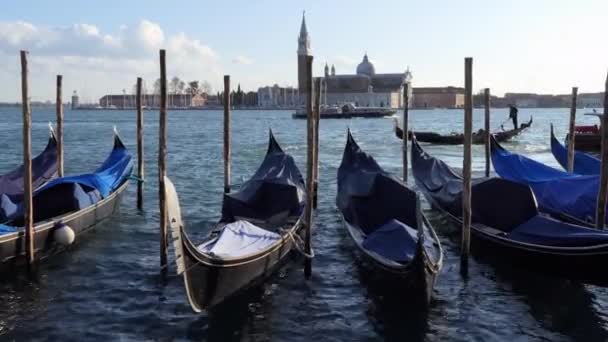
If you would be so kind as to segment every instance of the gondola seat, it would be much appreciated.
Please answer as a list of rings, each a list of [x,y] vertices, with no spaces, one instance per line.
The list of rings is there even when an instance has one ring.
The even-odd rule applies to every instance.
[[[393,219],[381,226],[365,237],[362,244],[364,248],[390,260],[401,263],[406,263],[413,260],[416,250],[416,246],[418,239],[417,234],[417,230],[397,220]]]
[[[231,258],[244,256],[262,251],[274,244],[281,239],[281,235],[256,226],[248,221],[240,220],[224,226],[216,239],[204,243],[197,247],[200,251],[219,258]]]

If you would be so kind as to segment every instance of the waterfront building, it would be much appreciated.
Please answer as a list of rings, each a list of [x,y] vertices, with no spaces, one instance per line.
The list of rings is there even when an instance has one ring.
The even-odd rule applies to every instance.
[[[355,74],[336,74],[335,65],[331,66],[331,74],[326,63],[324,70],[324,85],[322,89],[322,99],[324,104],[333,105],[349,102],[358,106],[373,107],[403,107],[403,93],[404,85],[412,83],[412,74],[408,68],[404,72],[390,73],[377,73],[366,52],[361,63],[357,66]],[[304,17],[303,16],[298,41],[298,79],[299,95],[298,102],[302,107],[306,102],[306,56],[311,55],[310,41]],[[410,85],[410,98],[412,94]]]
[[[99,99],[99,106],[106,108],[135,108],[136,104],[136,95],[123,94],[117,95],[113,95],[105,95]],[[169,94],[167,97],[167,107],[174,107],[185,108],[192,107],[200,107],[201,99],[196,99],[190,94]],[[160,94],[142,94],[142,105],[145,107],[160,107]],[[204,97],[202,100],[204,106]]]
[[[299,102],[298,90],[291,86],[287,87],[281,87],[276,84],[271,86],[262,87],[258,88],[257,95],[257,105],[264,108],[281,107],[292,107],[296,106]]]
[[[413,88],[413,108],[460,108],[464,106],[464,88],[448,86],[446,87],[419,87]]]
[[[75,89],[72,95],[71,102],[71,109],[75,109],[79,107],[80,106],[79,97]]]

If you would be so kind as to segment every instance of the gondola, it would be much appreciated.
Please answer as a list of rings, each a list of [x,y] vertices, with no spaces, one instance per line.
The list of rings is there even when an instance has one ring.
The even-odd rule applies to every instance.
[[[186,233],[182,223],[178,197],[173,184],[167,178],[165,190],[169,225],[172,232],[178,274],[183,274],[188,299],[193,311],[198,312],[214,308],[243,290],[252,286],[271,274],[294,248],[301,250],[302,216],[306,196],[304,181],[292,157],[284,152],[270,132],[268,149],[262,164],[251,178],[241,186],[237,192],[225,194],[223,198],[222,216],[219,222],[209,234],[198,244],[193,243]]]
[[[118,207],[120,197],[128,185],[128,179],[132,170],[131,156],[116,133],[113,148],[110,154],[100,167],[92,173],[56,178],[52,180],[34,192],[33,197],[34,241],[37,258],[44,259],[64,249],[68,245],[78,240],[81,234],[91,229],[97,224],[110,217]],[[23,206],[20,202],[11,206],[4,197],[0,214],[0,265],[5,266],[14,265],[24,260],[25,250],[25,238],[23,228]]]
[[[358,250],[375,272],[382,273],[391,280],[386,282],[398,281],[401,293],[410,291],[413,298],[425,303],[430,301],[436,278],[442,266],[442,251],[440,243],[431,225],[422,212],[418,195],[400,180],[381,168],[371,156],[361,150],[348,130],[347,140],[338,174],[336,204],[341,214],[346,229]]]
[[[574,160],[574,169],[572,173],[586,175],[598,175],[600,172],[600,165],[601,163],[599,159],[591,155],[581,151],[575,151]],[[551,125],[551,150],[553,155],[560,165],[567,171],[568,166],[568,149],[558,141],[554,134],[553,127]]]
[[[596,203],[599,186],[599,175],[577,175],[553,168],[521,155],[509,152],[492,138],[491,143],[491,159],[496,173],[503,178],[530,186],[536,197],[541,211],[561,220],[583,225],[595,226],[595,217]]]
[[[597,125],[576,125],[575,128],[575,149],[580,151],[593,152],[601,152],[601,127]],[[585,113],[586,116],[595,116],[601,121],[603,114],[597,113]],[[570,139],[568,134],[565,139],[565,143],[567,146]]]
[[[58,168],[58,158],[57,141],[54,133],[51,127],[48,141],[44,150],[37,156],[32,159],[32,188],[37,189],[53,178],[57,176]],[[11,197],[13,200],[22,196],[23,190],[23,175],[24,177],[23,165],[22,165],[3,175],[0,175],[0,196]]]
[[[501,178],[483,178],[473,180],[471,200],[472,214],[471,234],[474,253],[489,253],[503,262],[578,281],[600,285],[608,285],[608,273],[598,266],[608,262],[608,232],[567,223],[551,218],[539,213],[534,194],[529,186]],[[416,183],[433,207],[439,210],[460,225],[462,216],[462,177],[446,164],[426,153],[414,139],[412,146],[412,169]]]
[[[433,132],[429,132],[415,131],[414,133],[418,142],[448,145],[456,145],[463,144],[464,140],[464,134],[454,133],[444,135]],[[531,126],[533,122],[533,118],[531,116],[529,122],[521,124],[521,126],[517,129],[498,131],[492,133],[495,137],[495,139],[501,142],[509,140],[522,132]],[[485,144],[485,137],[484,130],[480,129],[479,131],[472,134],[472,144]],[[394,127],[395,135],[401,140],[403,136],[403,130],[399,127],[398,120],[394,119]],[[410,131],[407,138],[411,140],[412,133]]]

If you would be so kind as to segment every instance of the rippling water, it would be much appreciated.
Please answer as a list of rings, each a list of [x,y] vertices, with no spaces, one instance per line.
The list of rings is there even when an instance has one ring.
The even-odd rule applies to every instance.
[[[325,120],[321,121],[319,207],[316,217],[318,227],[312,240],[317,256],[313,262],[313,279],[304,281],[301,258],[292,260],[261,287],[248,292],[223,311],[207,315],[194,314],[187,303],[182,278],[171,277],[164,282],[159,275],[159,247],[156,161],[157,157],[158,112],[147,112],[145,120],[146,179],[144,212],[135,208],[135,185],[131,185],[124,196],[120,212],[68,252],[57,256],[42,265],[37,282],[0,280],[0,340],[205,340],[288,341],[427,340],[431,341],[560,340],[608,341],[608,293],[605,289],[538,275],[494,263],[473,253],[468,280],[459,276],[459,231],[427,207],[427,212],[444,245],[445,263],[434,292],[434,300],[427,313],[404,305],[394,305],[377,292],[358,262],[335,209],[336,175],[345,141],[346,128],[350,127],[361,146],[389,171],[401,174],[400,141],[393,136],[391,119]],[[218,111],[191,112],[180,111],[169,114],[168,173],[178,189],[187,230],[196,238],[219,218],[223,185],[222,140],[222,114]],[[254,172],[265,153],[268,128],[272,127],[278,140],[287,152],[293,154],[301,170],[305,171],[305,121],[292,120],[289,111],[235,111],[233,115],[233,181],[239,183]],[[128,111],[65,111],[65,168],[67,174],[91,171],[103,160],[111,148],[112,126],[116,125],[128,147],[135,153],[135,113]],[[554,122],[558,137],[565,137],[568,113],[566,109],[542,110],[520,110],[521,123],[534,114],[534,126],[505,147],[556,166],[549,150],[549,123]],[[0,173],[21,162],[21,118],[19,109],[0,109]],[[462,110],[412,111],[410,124],[414,129],[446,132],[462,130]],[[47,142],[47,121],[54,121],[53,110],[34,109],[33,140],[34,153],[38,153]],[[456,167],[462,166],[462,146],[430,146],[426,149]],[[474,146],[474,174],[483,173],[483,147]],[[493,111],[493,126],[497,127],[508,115],[503,109]],[[474,130],[482,127],[482,110],[475,110]],[[594,118],[579,116],[581,121],[593,123]]]

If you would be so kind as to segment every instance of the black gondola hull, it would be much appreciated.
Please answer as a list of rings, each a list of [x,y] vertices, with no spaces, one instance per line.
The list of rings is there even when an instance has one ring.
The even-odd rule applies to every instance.
[[[432,132],[413,131],[417,141],[427,143],[449,145],[460,145],[464,143],[464,134],[452,134],[444,135]],[[527,124],[522,124],[520,128],[492,133],[497,141],[502,142],[509,140],[522,132],[531,126],[533,120],[531,117]],[[485,135],[481,129],[479,132],[474,132],[472,135],[472,143],[480,145],[485,143]],[[403,131],[395,122],[395,134],[399,139],[403,139]],[[411,140],[412,136],[412,132],[408,131],[408,140]]]
[[[230,261],[210,258],[206,255],[199,252],[194,244],[192,244],[182,229],[181,236],[184,266],[185,270],[183,275],[188,296],[192,308],[198,312],[208,310],[245,290],[254,286],[270,275],[281,265],[293,248],[293,240],[287,235],[278,243],[263,253],[247,258]]]
[[[122,195],[128,184],[128,179],[110,195],[96,204],[75,212],[60,216],[44,222],[38,223],[34,226],[35,234],[34,246],[37,259],[45,259],[66,249],[66,247],[58,244],[54,241],[53,234],[58,224],[62,223],[70,227],[75,232],[75,238],[74,243],[78,242],[83,234],[91,230],[98,224],[111,217],[118,209]],[[25,237],[23,232],[5,234],[0,236],[0,268],[4,269],[25,262]]]
[[[407,298],[419,304],[428,305],[432,299],[432,292],[437,279],[438,273],[442,266],[442,261],[435,263],[422,250],[419,246],[414,259],[410,264],[399,266],[388,265],[380,260],[374,255],[357,243],[357,232],[353,231],[354,228],[343,220],[343,224],[353,241],[353,243],[356,247],[356,252],[360,257],[363,267],[369,271],[373,276],[375,282],[382,285],[386,295],[394,294],[400,296],[407,294]]]

